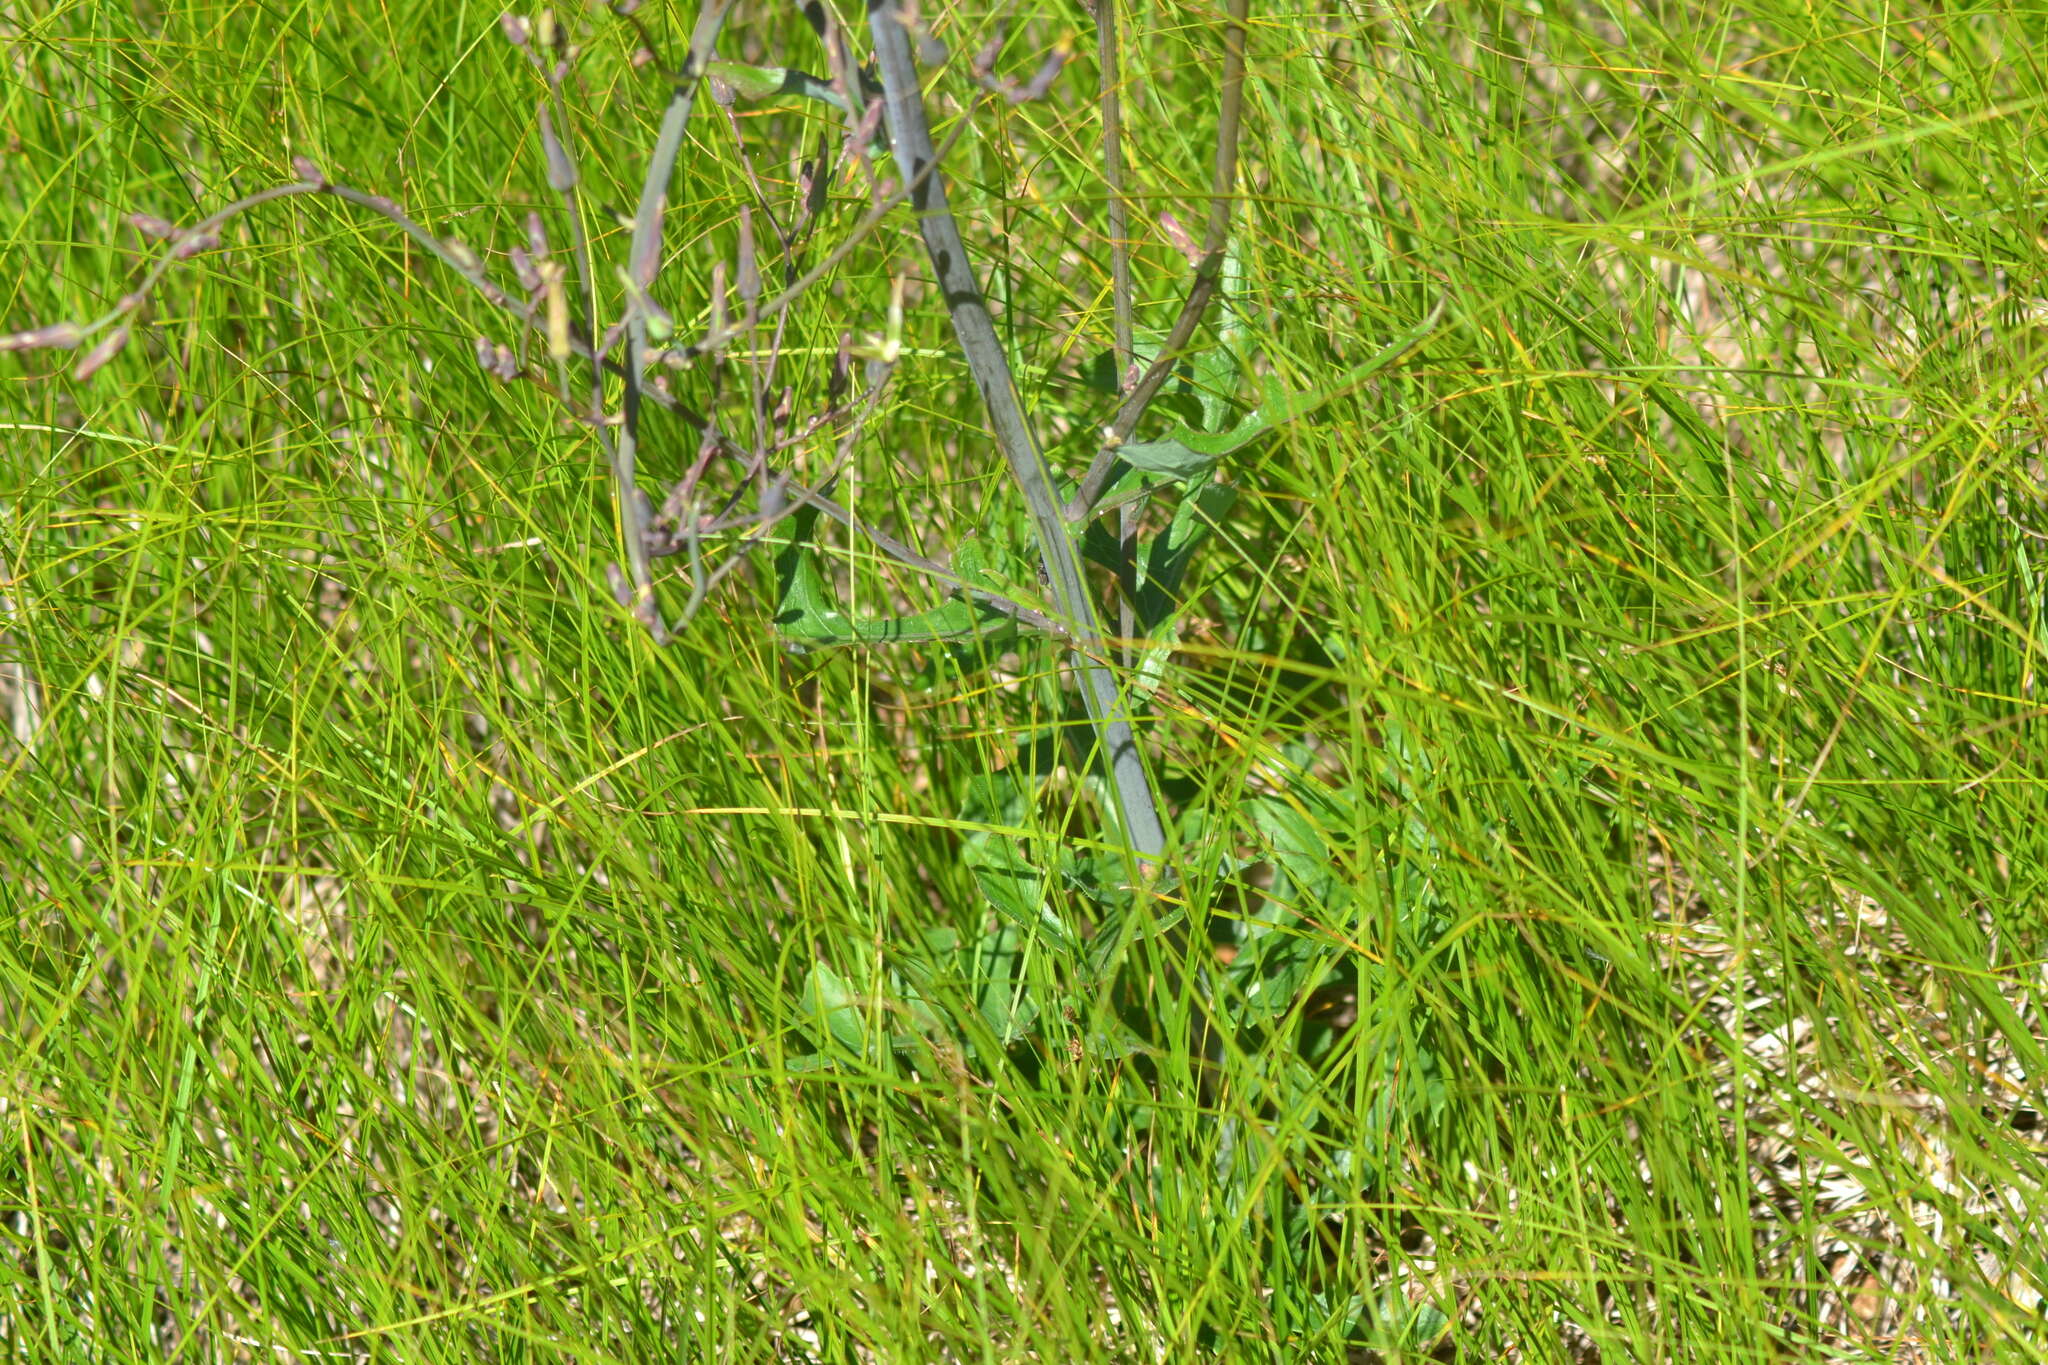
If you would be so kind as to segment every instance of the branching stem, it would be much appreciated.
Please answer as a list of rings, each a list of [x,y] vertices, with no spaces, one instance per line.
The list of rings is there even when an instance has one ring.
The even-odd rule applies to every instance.
[[[1069,625],[1071,646],[1086,703],[1107,760],[1128,846],[1141,868],[1155,870],[1164,854],[1166,833],[1118,684],[1105,662],[1104,642],[1076,543],[1062,515],[1049,468],[1023,414],[1010,368],[947,200],[905,26],[902,0],[869,0],[869,18],[885,100],[885,117],[902,179],[916,186],[912,198],[925,244],[960,345],[988,413],[994,438],[1028,507],[1058,613]]]

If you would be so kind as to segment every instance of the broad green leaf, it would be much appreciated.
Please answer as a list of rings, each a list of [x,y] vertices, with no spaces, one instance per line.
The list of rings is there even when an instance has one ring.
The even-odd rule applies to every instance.
[[[1280,905],[1321,915],[1350,898],[1340,878],[1321,823],[1338,817],[1338,811],[1318,794],[1298,794],[1294,801],[1268,797],[1254,797],[1241,804],[1269,844],[1277,872],[1270,899]]]
[[[846,112],[846,102],[829,83],[801,71],[788,68],[756,66],[727,61],[713,61],[707,64],[707,74],[726,83],[739,99],[754,102],[789,94],[820,101]]]
[[[792,517],[793,539],[775,559],[780,593],[775,622],[780,633],[788,639],[816,646],[910,643],[1001,637],[1016,630],[1015,620],[985,603],[957,598],[924,612],[897,618],[852,618],[840,610],[817,565],[810,538],[818,513],[808,508]]]
[[[1183,439],[1169,438],[1160,441],[1128,443],[1118,449],[1118,457],[1133,469],[1161,475],[1176,481],[1190,481],[1205,474],[1216,465],[1223,452],[1199,452]],[[1182,425],[1175,432],[1201,436]]]
[[[1201,353],[1192,362],[1194,381],[1200,404],[1203,430],[1214,432],[1220,428],[1242,374],[1236,343],[1244,331],[1244,321],[1237,303],[1244,289],[1244,263],[1236,233],[1229,238],[1218,286],[1218,303],[1223,318],[1218,345]]]
[[[1195,552],[1235,504],[1237,494],[1233,486],[1217,481],[1206,481],[1189,490],[1180,501],[1168,526],[1157,533],[1142,554],[1136,572],[1138,587],[1134,608],[1138,627],[1155,646],[1144,651],[1132,680],[1132,687],[1139,696],[1150,696],[1164,679],[1165,672],[1180,637],[1181,589]]]
[[[1175,614],[1178,594],[1195,551],[1236,504],[1237,490],[1227,483],[1209,482],[1189,491],[1177,506],[1171,522],[1147,546],[1140,565],[1137,610],[1142,627],[1149,632]]]
[[[984,936],[974,949],[971,970],[978,1006],[986,1023],[1005,1048],[1026,1036],[1039,1011],[1036,1000],[1019,972],[1026,938],[1016,927],[1005,925]]]
[[[1244,447],[1282,425],[1313,412],[1400,358],[1431,334],[1446,308],[1441,300],[1425,318],[1396,337],[1378,353],[1328,385],[1302,394],[1290,394],[1270,385],[1266,401],[1237,425],[1224,432],[1203,432],[1181,423],[1157,440],[1128,444],[1118,450],[1119,457],[1135,468],[1177,479],[1191,479],[1207,472],[1221,457]]]
[[[802,995],[802,1006],[805,1013],[822,1026],[830,1037],[854,1052],[862,1051],[865,1044],[865,1027],[858,1005],[858,996],[850,982],[821,960],[811,966]]]
[[[1024,782],[1013,769],[975,774],[967,779],[958,818],[976,823],[1014,827],[1020,826],[1031,804],[1031,793]],[[996,836],[980,833],[973,838],[991,838]]]
[[[1007,925],[1024,931],[1042,934],[1061,950],[1070,953],[1079,950],[1075,938],[1053,910],[1048,897],[1047,878],[1024,858],[1010,839],[993,835],[978,835],[969,840],[962,856],[992,908]]]

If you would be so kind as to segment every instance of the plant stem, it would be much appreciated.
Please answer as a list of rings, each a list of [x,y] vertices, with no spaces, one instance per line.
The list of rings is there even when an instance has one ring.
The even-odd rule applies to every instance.
[[[643,184],[635,216],[628,270],[642,289],[650,288],[659,271],[665,200],[695,97],[733,0],[705,0],[699,11],[684,64],[677,77]],[[635,466],[642,381],[648,345],[645,311],[628,304],[622,423],[614,454],[615,493],[635,613],[660,643],[667,635],[655,597],[645,539],[645,517],[638,495]]]
[[[1227,245],[1235,186],[1242,113],[1245,31],[1249,0],[1227,0],[1229,18],[1224,30],[1224,54],[1218,134],[1213,171],[1211,203],[1204,236],[1203,255],[1189,293],[1163,347],[1143,377],[1126,396],[1102,445],[1064,515],[1073,522],[1088,518],[1115,462],[1117,449],[1128,440],[1194,334],[1216,290]]]
[[[1121,112],[1115,0],[1096,0],[1103,166],[1107,200],[1107,228],[1110,246],[1113,322],[1113,355],[1116,379],[1120,393],[1134,356],[1134,303],[1130,264],[1129,218],[1123,178]],[[1135,632],[1137,506],[1134,501],[1121,507],[1118,520],[1119,574],[1123,591],[1119,595],[1119,635],[1124,642],[1121,654],[1126,668],[1132,663],[1132,638]]]
[[[1023,416],[1013,378],[946,196],[898,0],[870,0],[869,17],[885,99],[885,117],[901,177],[917,186],[912,195],[922,235],[960,345],[988,413],[994,438],[1030,511],[1056,607],[1069,624],[1074,661],[1089,712],[1107,760],[1126,839],[1141,868],[1155,868],[1165,851],[1165,836],[1158,806],[1116,680],[1104,661],[1104,641],[1076,545],[1062,513],[1047,464]]]

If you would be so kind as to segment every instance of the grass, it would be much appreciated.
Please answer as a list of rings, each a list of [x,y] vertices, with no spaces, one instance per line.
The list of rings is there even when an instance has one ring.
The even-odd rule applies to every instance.
[[[0,1343],[18,1361],[182,1360],[2034,1360],[2041,1347],[2044,615],[2041,13],[2019,6],[1603,6],[1347,5],[1252,14],[1235,252],[1240,411],[1266,381],[1308,393],[1445,305],[1417,350],[1221,466],[1235,499],[1196,554],[1141,723],[1180,873],[1164,903],[1120,892],[1101,781],[1061,745],[1081,710],[1049,644],[791,650],[768,557],[732,576],[665,649],[613,605],[603,567],[618,556],[603,458],[539,383],[498,384],[470,356],[498,319],[377,219],[323,198],[266,205],[168,278],[126,353],[82,386],[59,351],[0,356],[0,903]],[[0,21],[0,323],[8,330],[103,312],[159,253],[121,224],[136,209],[184,222],[315,161],[491,253],[550,207],[532,115],[543,88],[485,9],[175,0],[135,7],[38,2]],[[1113,334],[1091,38],[1077,9],[1017,3],[1004,68],[1022,79],[1062,36],[1082,51],[1044,101],[982,108],[946,159],[952,194],[1041,439],[1071,475],[1114,402],[1077,379]],[[928,553],[1027,541],[904,213],[789,315],[784,378],[812,404],[844,332],[885,332],[892,278],[910,279],[900,361],[838,495]],[[1190,273],[1159,216],[1205,218],[1220,10],[1135,3],[1120,11],[1139,340],[1164,333]],[[574,94],[592,222],[613,252],[666,94],[621,28],[595,23]],[[688,331],[753,195],[724,112],[701,100],[670,199],[671,307]],[[850,612],[930,607],[939,589],[820,524],[819,559]],[[834,114],[773,101],[733,112],[778,207]],[[747,6],[726,27],[727,56],[826,69],[810,30],[778,7]],[[994,12],[927,6],[955,64],[927,81],[943,141]],[[650,489],[680,476],[696,437],[656,412],[639,454]],[[834,182],[812,260],[869,202],[852,174]],[[1206,1060],[1182,1046],[1195,996],[1221,1032]],[[815,479],[835,458],[824,438],[791,457]],[[690,14],[644,16],[672,44]]]

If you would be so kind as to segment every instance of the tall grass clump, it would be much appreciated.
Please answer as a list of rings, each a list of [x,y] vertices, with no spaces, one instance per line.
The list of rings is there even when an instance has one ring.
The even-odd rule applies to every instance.
[[[1320,5],[600,5],[509,11],[187,0],[84,6],[43,1],[0,16],[0,1010],[0,1347],[16,1360],[1052,1360],[2011,1361],[2043,1356],[2044,574],[2043,81],[2029,16],[2007,6]]]

